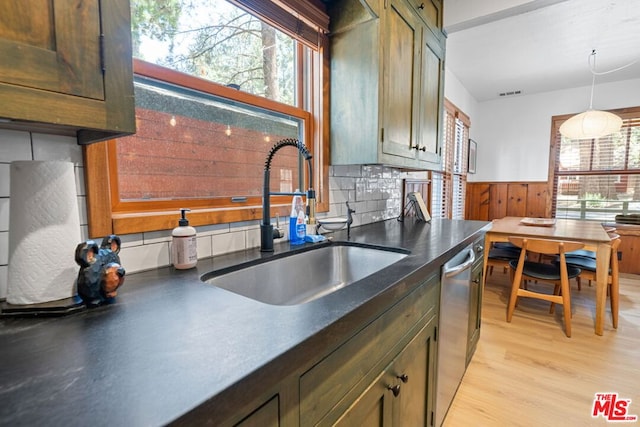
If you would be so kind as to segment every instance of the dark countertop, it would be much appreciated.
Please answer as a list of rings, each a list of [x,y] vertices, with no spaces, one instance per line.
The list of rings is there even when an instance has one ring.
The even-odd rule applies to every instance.
[[[429,225],[407,218],[404,223],[391,220],[352,229],[350,241],[406,248],[412,252],[409,256],[372,276],[320,299],[299,306],[273,306],[257,302],[200,282],[200,276],[204,273],[266,256],[255,249],[199,261],[196,269],[182,271],[166,268],[128,275],[115,304],[56,318],[3,318],[0,325],[0,425],[161,425],[176,421],[180,423],[214,423],[243,408],[253,395],[257,396],[274,386],[285,376],[310,366],[405,295],[421,280],[489,228],[488,222],[433,219]],[[290,250],[289,244],[276,244],[275,257]],[[346,240],[346,231],[333,233],[334,240]]]

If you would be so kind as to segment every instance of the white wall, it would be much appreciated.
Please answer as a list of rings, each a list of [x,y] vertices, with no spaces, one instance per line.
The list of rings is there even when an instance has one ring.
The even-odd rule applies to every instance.
[[[478,103],[462,84],[454,74],[447,69],[445,69],[445,98],[455,105],[458,109],[468,116],[469,116],[471,121],[470,138],[475,139],[475,130],[474,119],[477,115]]]
[[[479,103],[468,100],[470,96],[453,74],[447,73],[445,77],[445,96],[470,116],[471,122],[470,136],[478,143],[477,162],[477,173],[468,176],[469,182],[547,181],[549,160],[549,150],[552,116],[582,112],[589,107],[590,86],[537,94],[504,98]],[[640,79],[619,82],[596,85],[594,93],[594,109],[613,109],[640,106]],[[469,106],[469,111],[465,111],[465,105]]]
[[[480,1],[458,0],[447,0],[444,10],[444,19],[445,27],[459,24],[463,22],[475,19],[482,19],[494,14],[501,13],[510,13],[509,9],[517,9],[528,10],[535,7],[536,1],[541,2],[538,0],[484,0]],[[548,0],[544,3],[550,2]]]

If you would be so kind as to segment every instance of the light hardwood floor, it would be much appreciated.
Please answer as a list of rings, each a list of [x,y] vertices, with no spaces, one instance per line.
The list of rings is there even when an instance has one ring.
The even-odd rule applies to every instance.
[[[625,425],[639,426],[640,422],[608,423],[603,417],[591,418],[592,409],[595,393],[618,393],[618,398],[631,399],[628,414],[640,416],[640,275],[622,275],[620,282],[620,307],[618,329],[613,329],[608,304],[604,336],[596,336],[594,332],[595,304],[595,286],[584,286],[580,292],[572,280],[572,338],[566,338],[563,328],[562,308],[557,305],[555,315],[549,314],[549,302],[520,298],[511,323],[506,323],[506,308],[510,287],[508,275],[498,271],[488,278],[485,288],[480,341],[443,425],[447,427],[558,426],[586,426]]]

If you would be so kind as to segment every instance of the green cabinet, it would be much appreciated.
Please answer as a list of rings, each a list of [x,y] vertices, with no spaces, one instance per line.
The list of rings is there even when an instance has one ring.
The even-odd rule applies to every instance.
[[[437,314],[439,299],[439,271],[436,271],[407,296],[310,369],[300,376],[300,426],[337,424],[345,426],[376,425],[426,425],[431,418],[435,400],[435,379]]]
[[[473,246],[475,251],[476,260],[472,266],[471,275],[469,309],[468,340],[466,360],[467,365],[470,363],[478,343],[480,335],[482,307],[483,293],[482,281],[483,271],[484,237],[475,241]]]
[[[435,349],[436,317],[431,317],[414,338],[354,402],[334,424],[338,426],[426,426],[431,424],[431,414],[433,410],[433,389],[435,370]]]
[[[332,164],[380,163],[392,166],[416,169],[440,169],[440,159],[438,153],[442,122],[445,39],[440,28],[430,26],[431,19],[441,23],[441,7],[436,8],[436,18],[429,12],[426,17],[420,14],[426,7],[421,8],[406,0],[339,0],[329,10],[333,15],[331,41],[331,141]]]
[[[275,396],[254,411],[248,416],[240,422],[234,425],[238,427],[276,427],[280,425],[279,412],[279,401],[278,396]]]
[[[35,128],[41,131],[76,133],[79,143],[87,143],[135,132],[130,13],[129,0],[89,1],[65,0],[25,0],[18,2],[4,2],[0,16],[0,56],[4,59],[0,64],[0,114],[4,127]]]
[[[443,17],[442,0],[407,0],[416,12],[425,22],[432,29],[441,31],[443,27]],[[444,37],[444,33],[438,32],[443,37]]]

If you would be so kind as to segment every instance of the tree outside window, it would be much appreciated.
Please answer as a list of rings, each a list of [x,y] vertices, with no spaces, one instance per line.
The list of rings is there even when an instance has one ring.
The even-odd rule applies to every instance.
[[[263,171],[265,158],[271,147],[283,138],[300,139],[314,155],[314,168],[319,212],[328,208],[327,178],[322,150],[324,95],[324,35],[322,27],[309,27],[308,20],[293,27],[306,29],[303,35],[298,35],[287,26],[271,25],[250,11],[252,2],[238,1],[246,10],[224,0],[131,0],[137,134],[107,142],[108,148],[92,147],[87,148],[88,163],[96,163],[87,179],[100,180],[106,175],[110,182],[108,195],[87,195],[91,202],[89,207],[90,223],[90,234],[125,233],[166,229],[176,221],[168,215],[183,207],[192,208],[191,218],[193,225],[240,221],[260,218]],[[287,147],[277,153],[271,165],[271,190],[275,192],[305,191],[308,178],[304,172],[304,164],[295,148]],[[263,14],[282,17],[285,12],[274,3],[254,3]],[[272,199],[272,214],[284,214],[290,201],[282,195]],[[309,42],[314,30],[318,43]],[[101,174],[95,171],[101,167],[107,171]],[[105,224],[93,229],[92,223]]]

